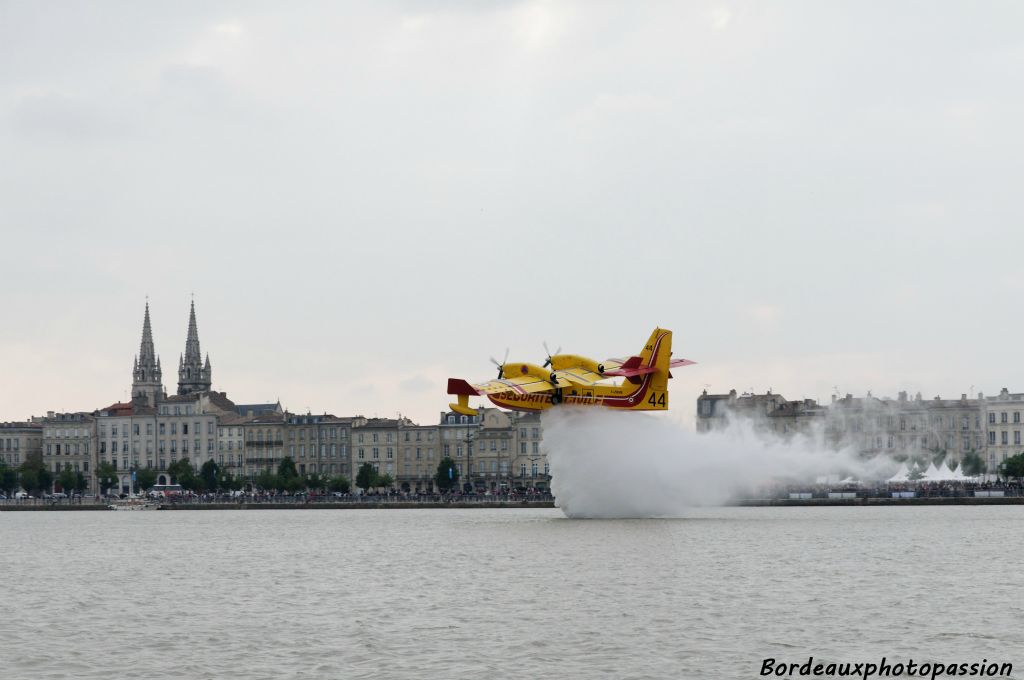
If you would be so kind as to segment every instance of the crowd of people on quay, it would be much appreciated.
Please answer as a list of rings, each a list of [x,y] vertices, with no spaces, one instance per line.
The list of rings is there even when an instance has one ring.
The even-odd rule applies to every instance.
[[[434,492],[372,491],[364,493],[352,492],[312,492],[284,493],[260,490],[246,492],[212,493],[195,494],[189,492],[162,497],[156,500],[168,504],[251,503],[298,504],[316,504],[335,503],[348,504],[431,503],[482,503],[534,502],[553,501],[553,496],[548,492],[529,489],[524,491],[510,490],[483,492],[452,492],[444,493]]]
[[[1002,496],[1024,496],[1024,487],[1019,480],[996,479],[992,481],[941,481],[853,483],[848,482],[804,484],[782,483],[770,485],[754,492],[755,496],[784,499],[794,496],[805,497],[809,493],[811,498],[829,498],[831,494],[855,494],[857,498],[944,497]]]
[[[258,489],[245,491],[215,492],[198,493],[186,490],[178,493],[111,494],[107,495],[77,494],[69,496],[62,494],[51,494],[41,497],[24,496],[8,499],[0,499],[0,503],[24,505],[59,505],[104,504],[121,501],[144,501],[165,505],[188,504],[323,504],[456,503],[498,503],[549,502],[555,500],[549,491],[534,489],[507,489],[479,492],[471,491],[431,492],[403,491],[335,492],[313,491],[292,493]]]

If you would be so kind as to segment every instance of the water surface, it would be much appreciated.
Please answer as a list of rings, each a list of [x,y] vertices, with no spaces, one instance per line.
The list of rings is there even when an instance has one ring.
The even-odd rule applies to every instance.
[[[876,662],[882,656],[952,663],[994,660],[1024,664],[1024,577],[1020,565],[1023,507],[725,508],[695,510],[687,520],[569,520],[558,510],[482,509],[0,513],[0,569],[4,582],[0,640],[3,675],[13,678],[451,678],[756,678],[764,657]]]

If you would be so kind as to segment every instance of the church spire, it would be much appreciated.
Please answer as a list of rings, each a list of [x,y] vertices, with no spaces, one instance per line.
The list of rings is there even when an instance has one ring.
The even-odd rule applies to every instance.
[[[145,308],[141,342],[139,355],[133,360],[133,381],[132,398],[145,397],[150,405],[154,405],[157,398],[162,392],[162,376],[160,364],[154,348],[148,302],[147,300]]]
[[[179,369],[178,394],[183,395],[195,392],[208,391],[211,386],[211,371],[208,359],[204,368],[200,346],[195,311],[194,299],[191,304],[185,350],[184,355],[180,358]]]
[[[141,343],[140,346],[140,355],[142,366],[148,366],[155,363],[155,353],[152,334],[148,301],[146,301]]]

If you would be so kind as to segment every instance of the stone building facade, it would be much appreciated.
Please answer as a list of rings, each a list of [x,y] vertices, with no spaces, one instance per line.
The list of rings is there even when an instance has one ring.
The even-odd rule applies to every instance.
[[[89,413],[59,413],[49,412],[46,417],[40,420],[42,427],[42,453],[44,465],[53,472],[55,478],[66,468],[82,473],[86,480],[86,491],[94,492],[96,488],[95,466],[96,438],[95,418]]]
[[[1011,393],[1004,387],[997,396],[983,398],[984,414],[983,419],[986,430],[985,437],[986,451],[983,457],[989,470],[993,471],[1007,458],[1023,451],[1022,434],[1024,427],[1021,416],[1024,411],[1024,393]]]
[[[998,395],[987,397],[980,393],[974,399],[963,393],[958,399],[925,398],[919,393],[913,396],[901,391],[895,399],[873,397],[834,396],[829,406],[818,405],[814,400],[788,401],[773,393],[736,395],[735,389],[727,394],[709,394],[705,391],[697,400],[697,431],[707,432],[724,428],[735,417],[752,422],[755,427],[786,437],[802,434],[819,438],[823,445],[836,448],[849,447],[865,456],[885,454],[900,458],[911,456],[942,455],[950,466],[958,464],[971,453],[980,456],[989,474],[996,474],[999,465],[1009,457],[1024,451],[1024,393],[1011,393],[1004,387]]]
[[[31,454],[42,454],[43,425],[39,422],[1,422],[0,427],[0,461],[10,467],[17,467],[27,459]]]

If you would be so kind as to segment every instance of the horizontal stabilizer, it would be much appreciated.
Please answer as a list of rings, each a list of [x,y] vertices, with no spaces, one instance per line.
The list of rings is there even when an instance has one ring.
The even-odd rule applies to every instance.
[[[624,377],[631,378],[645,375],[657,372],[658,368],[655,366],[641,366],[641,357],[633,356],[626,360],[621,367],[614,370],[606,370],[604,374],[606,376]]]
[[[480,394],[473,386],[463,379],[449,378],[447,394],[473,396],[477,396]]]

